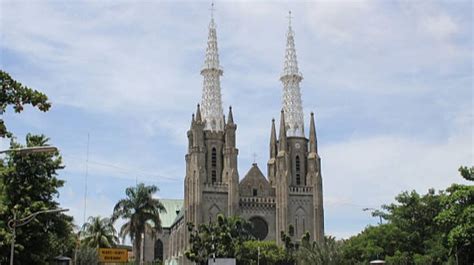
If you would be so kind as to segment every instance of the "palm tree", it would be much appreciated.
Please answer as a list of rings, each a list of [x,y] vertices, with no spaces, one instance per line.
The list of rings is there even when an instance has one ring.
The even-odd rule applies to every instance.
[[[116,231],[112,223],[109,218],[102,218],[99,216],[92,216],[88,218],[88,221],[83,226],[81,232],[80,230],[80,235],[82,243],[89,247],[94,248],[108,248],[113,247],[120,241],[116,235]]]
[[[114,222],[120,218],[125,219],[126,223],[121,228],[119,234],[124,240],[128,234],[134,246],[135,256],[137,262],[141,260],[140,254],[141,240],[141,236],[146,232],[150,232],[153,236],[156,232],[161,231],[161,224],[160,213],[166,212],[165,208],[159,200],[151,196],[159,190],[155,185],[147,186],[141,183],[134,187],[130,187],[125,190],[127,198],[120,200],[115,206],[111,220]]]

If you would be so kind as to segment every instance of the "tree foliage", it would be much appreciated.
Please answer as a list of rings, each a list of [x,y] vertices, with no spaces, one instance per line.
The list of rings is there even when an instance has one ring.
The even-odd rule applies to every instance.
[[[443,241],[447,246],[450,255],[454,255],[461,263],[472,264],[474,261],[474,186],[453,184],[446,191],[446,195],[441,198],[443,208],[434,219],[443,231]]]
[[[59,204],[55,199],[58,195],[58,188],[63,186],[64,182],[57,178],[57,171],[63,168],[61,156],[58,152],[50,153],[42,153],[22,154],[13,152],[7,154],[6,158],[0,163],[0,171],[4,192],[4,209],[0,213],[0,220],[9,220],[13,218],[13,212],[16,212],[17,220],[38,211],[58,208]],[[32,222],[24,226],[17,227],[16,232],[15,257],[15,264],[47,264],[48,260],[61,254],[71,256],[74,246],[72,217],[59,213],[38,215]],[[12,234],[3,224],[0,228],[0,233],[2,240],[0,247],[0,264],[5,263],[10,251],[9,246],[12,239]],[[42,135],[32,135],[28,134],[26,138],[26,147],[47,145],[49,139]],[[25,147],[12,140],[10,147],[15,148]]]
[[[286,252],[283,247],[279,246],[273,241],[261,241],[251,240],[243,242],[242,250],[240,251],[241,255],[238,261],[238,264],[255,265],[259,264],[262,265],[280,265],[291,264],[289,260]]]
[[[2,70],[0,70],[0,84],[1,88],[0,95],[0,114],[2,114],[6,111],[8,106],[12,106],[15,112],[20,113],[24,108],[24,106],[29,104],[37,108],[42,111],[47,111],[51,106],[46,95],[40,92],[23,85],[19,82],[14,80],[10,75]],[[11,137],[12,135],[7,129],[3,119],[0,118],[0,138]]]
[[[401,193],[395,198],[396,202],[382,207],[385,211],[378,214],[389,222],[382,225],[368,227],[358,235],[346,240],[343,246],[344,259],[352,264],[367,263],[371,260],[384,257],[388,264],[451,264],[456,260],[461,264],[472,264],[474,260],[474,186],[454,184],[444,191],[436,192],[431,188],[426,195],[421,195],[414,191]],[[466,178],[465,172],[470,170],[465,167],[461,167],[460,172]]]
[[[120,241],[116,235],[116,231],[112,223],[109,218],[102,218],[99,216],[91,216],[85,224],[84,224],[80,233],[81,243],[88,247],[96,249],[99,248],[111,248],[115,246]]]
[[[96,248],[92,248],[85,245],[83,245],[77,250],[76,255],[76,264],[79,265],[91,265],[98,264],[99,262],[98,252]]]
[[[470,181],[474,181],[474,166],[472,166],[469,168],[465,166],[461,166],[458,170],[463,178]]]
[[[315,241],[311,242],[309,233],[307,232],[303,237],[297,253],[297,264],[306,265],[337,265],[344,264],[342,253],[342,241],[337,241],[334,237],[328,236],[325,237],[323,242],[319,243]]]
[[[211,222],[208,224],[200,224],[197,228],[191,223],[188,224],[188,229],[190,236],[190,249],[185,254],[188,259],[199,264],[207,264],[207,259],[215,254],[215,258],[226,258],[233,257],[240,259],[243,254],[242,252],[244,242],[253,239],[251,232],[252,225],[246,220],[239,217],[226,217],[222,214],[218,214],[216,222]]]
[[[140,259],[141,235],[148,232],[155,236],[156,231],[161,231],[161,224],[160,213],[166,212],[165,208],[161,202],[157,199],[153,198],[153,194],[157,192],[158,188],[153,185],[147,186],[141,183],[136,186],[127,188],[125,192],[127,196],[127,198],[121,200],[115,205],[111,219],[112,223],[121,218],[127,221],[121,228],[119,234],[123,239],[127,236],[129,236],[134,245],[135,255],[137,263]]]

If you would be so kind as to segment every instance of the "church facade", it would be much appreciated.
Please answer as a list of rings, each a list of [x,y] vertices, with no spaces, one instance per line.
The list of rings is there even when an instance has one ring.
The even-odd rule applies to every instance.
[[[203,78],[202,99],[191,119],[190,128],[187,132],[188,146],[185,157],[186,169],[184,184],[184,200],[177,204],[175,199],[172,205],[177,209],[167,209],[167,222],[163,224],[163,231],[154,237],[145,236],[145,259],[150,261],[156,259],[164,260],[166,264],[190,264],[184,256],[188,243],[187,223],[191,222],[197,225],[215,220],[218,213],[229,216],[238,215],[248,220],[253,224],[256,238],[263,240],[273,240],[281,244],[280,231],[287,232],[290,225],[294,227],[295,235],[293,240],[299,240],[304,233],[309,232],[313,240],[322,241],[324,236],[324,222],[321,165],[321,160],[318,154],[316,131],[313,112],[309,117],[309,133],[306,137],[300,89],[300,83],[303,78],[298,68],[294,39],[294,33],[290,23],[288,30],[284,66],[280,79],[283,87],[283,102],[278,125],[272,119],[269,142],[269,158],[266,167],[266,176],[255,162],[241,180],[238,170],[238,157],[239,151],[236,145],[237,128],[231,106],[225,118],[222,106],[220,80],[224,70],[220,67],[215,23],[212,17],[210,24],[204,66],[201,71]]]

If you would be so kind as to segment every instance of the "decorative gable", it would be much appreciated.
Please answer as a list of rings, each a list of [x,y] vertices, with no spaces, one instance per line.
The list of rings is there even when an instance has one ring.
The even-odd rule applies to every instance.
[[[251,168],[239,184],[239,189],[240,197],[265,197],[272,196],[272,188],[268,181],[264,176],[260,169],[258,167],[256,163],[254,163]]]

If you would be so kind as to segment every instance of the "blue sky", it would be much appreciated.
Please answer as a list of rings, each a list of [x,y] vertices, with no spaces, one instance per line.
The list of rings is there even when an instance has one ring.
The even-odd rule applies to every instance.
[[[222,79],[224,110],[231,104],[238,127],[239,171],[241,179],[250,167],[256,152],[259,167],[266,172],[271,119],[280,113],[282,87],[279,78],[283,65],[288,10],[292,10],[298,61],[305,80],[301,83],[306,125],[311,111],[315,111],[324,185],[326,234],[347,237],[378,221],[360,209],[392,202],[395,195],[402,191],[414,189],[423,193],[429,188],[443,189],[453,182],[463,182],[457,175],[458,165],[473,165],[473,106],[472,1],[320,1],[315,2],[281,1],[217,1],[215,13],[221,64],[225,70]],[[67,182],[60,192],[61,205],[70,209],[78,225],[82,225],[84,209],[84,187],[88,133],[90,137],[88,177],[87,215],[110,215],[115,202],[124,196],[124,189],[138,181],[160,186],[160,198],[182,198],[186,144],[186,131],[201,95],[202,79],[199,73],[203,62],[210,14],[208,1],[2,1],[0,5],[0,67],[25,84],[45,92],[53,103],[52,109],[45,114],[27,107],[21,115],[9,111],[3,117],[12,131],[22,140],[27,132],[46,134],[62,152],[66,168],[59,175]],[[9,144],[4,140],[1,147],[6,148]]]

